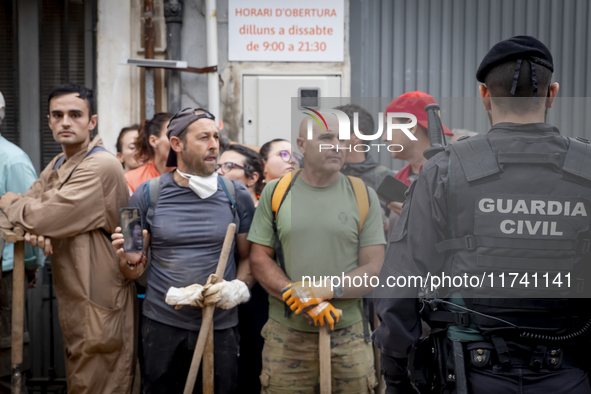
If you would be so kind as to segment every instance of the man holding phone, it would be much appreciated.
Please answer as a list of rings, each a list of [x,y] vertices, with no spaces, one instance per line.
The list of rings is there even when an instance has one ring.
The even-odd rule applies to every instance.
[[[115,157],[104,149],[101,138],[90,134],[97,124],[96,103],[92,90],[74,84],[65,84],[50,92],[48,122],[54,138],[61,146],[64,153],[55,157],[43,171],[38,179],[24,195],[7,192],[0,199],[0,208],[12,223],[26,229],[26,242],[44,249],[46,254],[51,254],[60,325],[63,332],[68,393],[129,393],[134,372],[134,319],[133,308],[135,291],[132,283],[124,278],[117,264],[117,257],[110,243],[110,236],[119,222],[119,209],[127,205],[128,191],[121,165]]]
[[[143,387],[146,393],[182,393],[186,380],[202,321],[202,308],[189,306],[178,309],[165,302],[169,289],[191,287],[199,305],[213,304],[217,307],[214,314],[214,385],[218,393],[232,393],[236,391],[239,335],[237,331],[238,315],[236,305],[247,300],[253,282],[247,258],[250,251],[250,244],[246,238],[254,212],[254,205],[248,190],[239,181],[230,181],[235,191],[235,210],[223,188],[228,186],[215,171],[219,148],[219,133],[212,114],[202,109],[187,108],[176,114],[169,123],[167,132],[171,147],[166,166],[178,169],[138,186],[130,201],[130,206],[138,208],[144,217],[152,216],[147,196],[152,196],[152,182],[158,182],[157,202],[153,208],[153,216],[146,222],[151,223],[149,240],[145,229],[144,249],[151,248],[151,266],[148,272],[146,296],[143,307],[142,336],[144,355]],[[139,277],[143,271],[146,253],[126,253],[122,248],[125,238],[119,227],[113,235],[113,243],[130,280]],[[230,253],[223,281],[206,290],[202,287],[216,270],[228,225],[239,221],[234,244]],[[235,260],[235,247],[240,259]],[[195,387],[202,387],[199,381]]]

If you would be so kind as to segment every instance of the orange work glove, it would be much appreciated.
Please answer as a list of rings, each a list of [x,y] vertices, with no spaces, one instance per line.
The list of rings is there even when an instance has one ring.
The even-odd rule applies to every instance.
[[[294,310],[296,314],[300,314],[304,310],[320,303],[323,301],[332,299],[333,295],[333,291],[328,287],[314,287],[310,281],[298,282],[292,283],[287,287],[282,290],[282,298],[293,312]]]
[[[326,301],[323,301],[316,306],[312,308],[305,311],[304,315],[308,320],[309,324],[314,324],[314,326],[324,326],[325,323],[329,325],[331,330],[334,330],[334,326],[340,319],[341,314],[332,304]]]

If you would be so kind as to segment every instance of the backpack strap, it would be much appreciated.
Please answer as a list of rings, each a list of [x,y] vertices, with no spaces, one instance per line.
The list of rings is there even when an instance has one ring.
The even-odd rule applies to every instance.
[[[83,160],[89,156],[95,153],[103,151],[108,152],[105,148],[99,146],[95,146],[89,151],[83,159]],[[53,170],[57,170],[61,164],[65,161],[65,154],[64,154],[54,163]],[[63,183],[65,184],[71,177],[77,168],[78,164],[70,173],[66,179]]]
[[[151,233],[151,227],[153,224],[153,220],[158,199],[161,185],[161,177],[159,176],[148,181],[148,185],[145,189],[146,193],[146,197],[148,204],[148,209],[146,215],[146,222],[149,227],[148,229]]]
[[[290,174],[283,176],[275,186],[272,196],[272,210],[275,222],[276,221],[279,210],[283,202],[289,191],[295,182],[300,173],[300,169],[292,171]]]
[[[474,181],[497,173],[501,171],[493,151],[487,139],[484,135],[478,135],[458,141],[450,144],[450,145],[458,158],[464,173],[468,182]]]
[[[355,195],[357,205],[360,217],[359,228],[359,236],[360,238],[363,226],[369,211],[369,192],[365,184],[361,178],[351,176],[347,176],[348,179]],[[370,319],[373,315],[373,301],[364,297],[363,300],[363,307],[362,320],[365,343],[371,343],[370,326]]]
[[[287,276],[285,261],[281,241],[280,243],[277,227],[277,220],[278,212],[286,196],[299,175],[300,170],[298,169],[282,177],[275,186],[272,195],[272,204],[273,220],[272,224],[275,238],[274,247],[277,259],[282,270]],[[284,316],[289,317],[292,312],[288,305],[284,303]]]
[[[236,225],[236,233],[238,233],[240,225],[240,219],[237,210],[236,204],[237,200],[235,186],[231,180],[222,176],[218,176],[221,186],[229,201],[231,206],[232,213],[234,217],[234,222]]]
[[[349,181],[353,189],[355,196],[359,212],[360,217],[359,228],[359,233],[360,235],[366,218],[369,211],[369,193],[365,184],[362,179],[358,178],[359,177],[348,176]]]
[[[65,154],[64,154],[54,163],[53,170],[57,170],[61,164],[65,161]]]
[[[146,198],[148,205],[148,209],[145,215],[145,221],[149,227],[147,229],[150,234],[152,228],[155,213],[155,209],[158,201],[161,187],[161,176],[158,176],[147,181],[147,186],[145,189]],[[149,270],[151,266],[151,248],[148,248],[147,253],[147,260],[144,271],[141,276],[135,279],[136,283],[143,287],[147,287],[147,278]]]
[[[146,198],[148,205],[148,209],[145,215],[145,221],[148,225],[148,232],[152,233],[151,232],[151,227],[153,224],[153,220],[161,186],[161,176],[148,180],[148,184],[145,190]],[[147,253],[147,260],[146,265],[144,271],[141,276],[135,279],[136,283],[137,283],[141,286],[146,287],[147,285],[147,278],[149,269],[151,266],[151,248],[148,248]]]

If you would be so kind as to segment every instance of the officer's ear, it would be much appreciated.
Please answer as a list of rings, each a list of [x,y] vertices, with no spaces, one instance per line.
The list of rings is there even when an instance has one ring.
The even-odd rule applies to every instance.
[[[559,84],[556,82],[555,82],[551,84],[549,90],[549,95],[548,108],[552,108],[552,104],[559,90]]]
[[[490,111],[491,109],[491,105],[490,92],[488,88],[483,84],[479,85],[479,91],[485,110]]]

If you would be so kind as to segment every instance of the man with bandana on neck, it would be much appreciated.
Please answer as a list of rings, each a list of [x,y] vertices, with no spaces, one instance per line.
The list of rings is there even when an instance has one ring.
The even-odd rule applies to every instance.
[[[144,368],[142,382],[146,393],[182,393],[197,340],[202,319],[202,306],[215,304],[214,327],[215,389],[221,393],[232,393],[236,391],[239,337],[237,331],[238,315],[235,306],[248,300],[253,280],[249,270],[247,257],[250,251],[250,243],[246,238],[254,213],[254,205],[249,193],[240,182],[232,181],[235,191],[235,205],[239,222],[234,244],[230,253],[223,281],[206,290],[202,289],[210,275],[215,273],[228,225],[236,220],[222,180],[215,171],[219,150],[219,131],[211,114],[205,110],[188,108],[176,114],[169,123],[167,134],[171,145],[167,166],[178,168],[161,176],[157,202],[154,208],[147,244],[151,250],[151,265],[148,272],[146,296],[143,309],[142,337],[144,350]],[[116,233],[113,238],[127,275],[132,279],[142,274],[146,254],[126,253],[121,249],[122,235]],[[145,218],[149,208],[149,181],[138,187],[130,201],[130,206],[139,208]],[[190,286],[191,291],[186,300],[178,293]],[[178,299],[174,302],[166,295],[170,288]],[[196,390],[200,390],[201,382],[196,382]],[[194,305],[181,308],[182,304]],[[179,304],[174,307],[166,303]]]

